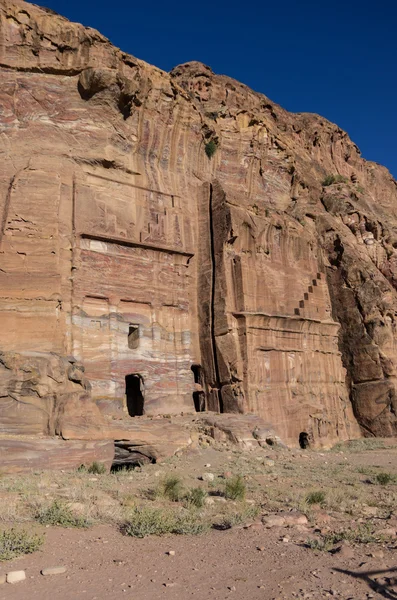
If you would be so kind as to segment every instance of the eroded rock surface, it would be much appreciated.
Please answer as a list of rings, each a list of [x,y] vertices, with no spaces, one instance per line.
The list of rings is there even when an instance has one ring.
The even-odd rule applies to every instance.
[[[323,446],[363,434],[392,436],[397,434],[396,375],[397,187],[387,169],[362,159],[358,149],[343,130],[315,114],[289,114],[264,96],[227,77],[215,75],[208,66],[193,62],[178,66],[168,74],[120,51],[99,33],[20,0],[5,0],[0,8],[1,123],[0,154],[0,313],[0,348],[6,358],[1,370],[0,429],[4,432],[55,435],[76,439],[109,439],[109,422],[135,431],[144,421],[133,416],[182,413],[200,410],[258,414],[286,444],[298,445],[302,432],[310,444]]]

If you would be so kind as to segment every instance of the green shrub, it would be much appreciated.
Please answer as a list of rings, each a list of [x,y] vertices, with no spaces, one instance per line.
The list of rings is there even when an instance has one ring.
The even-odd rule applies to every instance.
[[[210,160],[215,153],[217,149],[217,143],[214,141],[216,140],[211,140],[205,144],[205,153]]]
[[[205,505],[205,500],[208,494],[203,488],[199,487],[194,488],[190,489],[185,498],[188,505],[194,506],[196,508],[201,508]]]
[[[306,541],[306,545],[313,550],[329,551],[337,544],[344,540],[354,543],[365,544],[377,542],[376,536],[371,531],[371,527],[369,524],[365,524],[353,529],[349,529],[336,532],[330,532],[323,535],[318,539],[310,539]]]
[[[306,546],[313,550],[321,551],[325,551],[327,552],[331,550],[335,544],[339,543],[345,537],[339,536],[333,533],[329,533],[331,534],[326,534],[320,538],[310,539],[306,540]]]
[[[130,517],[123,527],[123,532],[127,535],[140,538],[143,538],[150,535],[163,535],[171,532],[175,525],[175,518],[172,512],[150,507],[144,507],[140,508],[135,508],[131,513]]]
[[[224,530],[232,528],[234,526],[242,524],[248,521],[257,517],[259,513],[259,508],[255,506],[249,505],[239,510],[223,515],[221,519],[213,524],[213,528]]]
[[[163,480],[157,490],[157,494],[166,498],[171,501],[176,502],[182,499],[184,492],[182,480],[178,476],[174,475],[167,475]]]
[[[49,525],[65,527],[85,528],[89,526],[89,522],[83,517],[75,516],[67,503],[58,500],[54,500],[51,505],[46,508],[40,509],[35,518],[43,525]]]
[[[200,517],[196,515],[189,512],[181,513],[176,517],[174,525],[171,532],[180,535],[199,535],[206,532],[210,529],[210,525]]]
[[[325,187],[329,186],[335,183],[347,183],[347,178],[341,175],[333,175],[333,174],[326,176],[326,177],[321,184]]]
[[[315,492],[310,492],[306,497],[306,501],[309,505],[318,504],[322,504],[325,500],[325,492],[321,491],[313,491]]]
[[[384,486],[388,484],[393,481],[393,475],[389,474],[391,473],[384,472],[380,472],[382,473],[378,473],[375,477],[377,483]]]
[[[105,474],[107,471],[105,464],[95,461],[88,467],[87,472],[93,474]]]
[[[246,493],[246,487],[245,483],[243,479],[239,474],[227,480],[225,486],[225,497],[229,499],[236,500],[244,500]]]
[[[24,530],[11,529],[0,532],[0,561],[10,560],[21,555],[33,553],[41,547],[44,541],[44,537]]]
[[[173,510],[147,507],[142,507],[133,509],[128,520],[124,525],[122,529],[124,534],[134,537],[143,538],[150,535],[154,535],[158,536],[172,533],[180,535],[197,535],[209,530],[209,524],[203,520],[200,516],[189,511],[183,511],[176,513]]]

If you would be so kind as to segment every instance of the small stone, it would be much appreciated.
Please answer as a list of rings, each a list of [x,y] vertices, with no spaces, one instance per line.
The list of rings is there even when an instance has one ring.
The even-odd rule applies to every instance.
[[[285,519],[282,517],[275,515],[270,515],[268,516],[263,518],[263,522],[265,526],[265,527],[270,528],[279,526],[280,527],[284,526],[285,524]]]
[[[280,515],[285,521],[286,525],[292,526],[303,525],[307,525],[308,521],[307,517],[303,514],[298,512],[293,512],[289,513],[283,513]]]
[[[260,546],[256,548],[258,549],[257,550],[261,552],[265,551],[265,547],[261,546]]]
[[[282,538],[282,542],[287,543],[291,540],[287,537],[283,537],[285,538]]]
[[[67,569],[65,566],[56,566],[54,567],[48,567],[41,570],[41,574],[44,576],[54,575],[66,573]]]
[[[208,463],[204,465],[206,469],[207,468],[210,468],[212,466],[210,465],[212,464]]]
[[[227,589],[231,591],[236,591],[236,587],[234,585],[232,586],[228,586],[228,587]]]
[[[203,475],[201,477],[202,481],[209,482],[210,482],[214,481],[215,477],[215,476],[213,473],[209,472],[207,473],[203,473]]]
[[[265,466],[272,467],[275,465],[275,461],[271,459],[264,459],[264,461],[263,461]]]
[[[211,497],[206,497],[204,500],[205,505],[213,505],[215,502],[213,498]]]
[[[25,571],[20,570],[22,571],[12,571],[7,574],[6,579],[7,583],[13,584],[19,582],[23,581],[27,578],[26,577]]]
[[[375,558],[384,558],[384,552],[381,550],[374,550],[370,555],[370,557]]]
[[[173,550],[171,550],[166,553],[170,556],[175,556],[175,551]]]

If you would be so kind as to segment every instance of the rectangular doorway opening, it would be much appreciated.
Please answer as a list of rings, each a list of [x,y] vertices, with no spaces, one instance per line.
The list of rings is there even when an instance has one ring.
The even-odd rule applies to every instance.
[[[125,377],[126,385],[126,400],[128,413],[130,417],[141,416],[144,414],[144,380],[140,374],[130,374]]]
[[[194,364],[190,367],[193,373],[195,385],[195,390],[193,393],[193,397],[194,405],[196,412],[204,412],[206,409],[205,402],[204,379],[201,365]]]

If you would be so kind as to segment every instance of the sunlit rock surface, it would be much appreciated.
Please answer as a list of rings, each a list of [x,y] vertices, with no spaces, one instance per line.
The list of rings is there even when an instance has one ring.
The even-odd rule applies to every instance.
[[[133,440],[148,425],[136,415],[178,414],[200,410],[230,413],[255,413],[271,426],[283,442],[297,446],[302,432],[312,445],[323,446],[361,435],[395,436],[397,432],[396,370],[397,184],[385,168],[364,160],[345,132],[316,114],[290,114],[259,93],[196,62],[179,66],[168,74],[120,51],[95,30],[72,23],[50,11],[16,0],[4,0],[0,9],[0,219],[0,351],[0,432],[90,440],[119,439],[109,431],[119,421],[124,438]],[[163,439],[179,439],[173,450],[190,442],[185,430],[172,434],[164,428]]]

